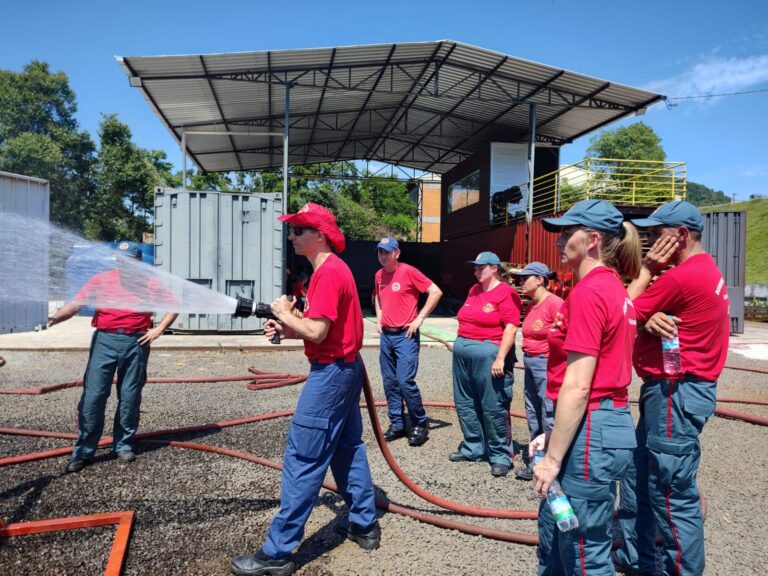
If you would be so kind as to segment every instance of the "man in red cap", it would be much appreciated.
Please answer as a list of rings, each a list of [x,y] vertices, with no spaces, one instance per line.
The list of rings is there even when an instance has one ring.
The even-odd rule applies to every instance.
[[[363,320],[354,278],[347,265],[335,254],[344,251],[345,240],[332,214],[320,205],[308,203],[297,212],[278,218],[291,225],[290,240],[297,254],[307,257],[314,271],[309,284],[302,319],[292,315],[292,303],[285,295],[272,303],[271,310],[280,322],[265,322],[265,335],[271,340],[277,331],[286,338],[302,338],[305,343],[305,353],[311,364],[310,373],[302,391],[290,426],[284,458],[280,509],[270,525],[265,543],[257,553],[235,557],[231,563],[231,572],[238,576],[267,575],[290,575],[296,570],[290,553],[299,543],[329,466],[349,510],[349,521],[340,524],[337,529],[364,549],[371,550],[379,547],[380,531],[376,516],[373,485],[362,435],[362,420],[358,405],[364,376],[364,367],[358,352],[362,346]]]

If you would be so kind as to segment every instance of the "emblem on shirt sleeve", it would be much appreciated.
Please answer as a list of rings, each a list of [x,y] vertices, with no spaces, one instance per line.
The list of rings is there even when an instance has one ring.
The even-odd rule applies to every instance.
[[[555,316],[553,320],[552,326],[550,328],[550,332],[558,332],[566,333],[567,329],[565,317],[560,311]]]
[[[400,290],[401,286],[399,282],[394,282],[391,287],[391,289],[393,292],[397,292]]]
[[[494,311],[495,309],[494,305],[490,303],[488,303],[483,306],[482,311],[485,313],[490,313]]]

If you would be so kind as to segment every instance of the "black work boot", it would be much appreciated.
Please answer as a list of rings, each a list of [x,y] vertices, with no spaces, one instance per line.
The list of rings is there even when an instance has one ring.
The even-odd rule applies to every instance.
[[[381,532],[378,522],[374,522],[370,527],[363,528],[353,523],[350,524],[348,520],[344,519],[338,522],[335,529],[337,533],[357,543],[363,549],[368,551],[380,548]]]
[[[65,466],[65,471],[68,473],[77,473],[81,471],[84,467],[92,463],[90,459],[75,459],[73,458],[68,461]]]
[[[428,437],[428,429],[426,425],[417,425],[413,427],[410,434],[408,438],[408,442],[410,446],[419,446],[423,444],[427,441]]]
[[[390,425],[389,427],[383,434],[385,441],[390,442],[395,440],[406,436],[406,429],[395,429]]]
[[[243,555],[235,557],[231,562],[230,569],[235,576],[260,576],[265,575],[288,576],[295,572],[295,565],[290,557],[282,559],[272,559],[260,550],[251,555]]]

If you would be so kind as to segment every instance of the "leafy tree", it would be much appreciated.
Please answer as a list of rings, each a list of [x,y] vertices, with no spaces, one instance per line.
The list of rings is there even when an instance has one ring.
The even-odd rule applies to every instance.
[[[587,154],[591,157],[624,160],[641,160],[662,161],[666,160],[666,154],[661,145],[661,139],[651,127],[641,122],[613,130],[604,130],[590,139],[590,145],[587,150]]]
[[[99,129],[100,145],[96,172],[97,186],[92,203],[93,209],[92,216],[87,219],[85,228],[88,235],[92,237],[107,240],[125,239],[140,240],[143,232],[150,231],[153,217],[154,189],[158,185],[174,187],[180,185],[180,180],[171,171],[173,166],[166,159],[165,152],[142,149],[133,143],[130,129],[113,114],[103,116]]]
[[[95,146],[88,133],[80,130],[75,115],[77,110],[76,97],[69,85],[68,77],[62,72],[51,73],[47,63],[32,60],[21,72],[0,70],[0,170],[47,179],[50,183],[51,220],[79,231],[83,231],[84,215],[95,189],[93,169],[95,164]]]
[[[727,203],[731,202],[731,198],[722,191],[716,191],[704,185],[689,181],[687,183],[687,200],[696,206],[707,206]]]

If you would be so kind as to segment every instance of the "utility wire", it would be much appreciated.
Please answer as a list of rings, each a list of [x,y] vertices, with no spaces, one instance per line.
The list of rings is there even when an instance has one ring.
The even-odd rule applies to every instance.
[[[666,104],[668,109],[675,108],[679,100],[712,98],[717,97],[734,96],[768,92],[768,88],[762,89],[747,91],[713,94],[678,97],[670,97],[666,99]]]

